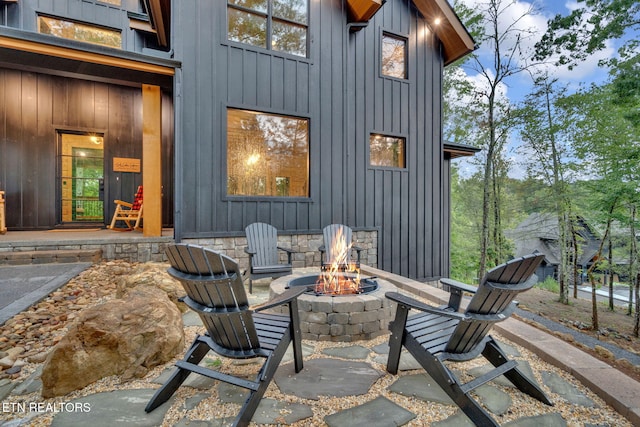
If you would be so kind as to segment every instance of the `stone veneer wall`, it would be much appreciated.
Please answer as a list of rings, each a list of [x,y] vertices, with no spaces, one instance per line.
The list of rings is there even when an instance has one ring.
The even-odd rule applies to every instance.
[[[22,264],[50,262],[56,262],[55,258],[46,262],[45,258],[53,258],[52,251],[68,251],[68,256],[83,257],[91,257],[95,251],[102,251],[102,258],[108,260],[125,260],[131,262],[166,262],[165,248],[174,242],[173,237],[147,237],[135,236],[130,240],[122,241],[89,237],[85,240],[66,240],[62,239],[57,241],[47,240],[35,240],[27,242],[13,242],[6,244],[0,244],[0,264]],[[278,235],[279,245],[292,249],[298,253],[292,255],[293,268],[320,266],[320,254],[317,248],[323,244],[322,234],[306,234],[302,235]],[[183,239],[182,242],[201,245],[221,252],[237,260],[242,271],[248,270],[248,254],[244,251],[248,241],[243,237],[226,237],[199,239]],[[361,263],[373,267],[377,267],[377,231],[354,231],[353,243],[361,248]],[[281,250],[281,262],[286,262],[286,253]]]
[[[305,234],[303,235],[278,235],[278,244],[283,247],[289,248],[296,252],[292,257],[293,268],[314,267],[319,267],[321,261],[318,247],[323,245],[323,234]],[[249,256],[244,250],[247,245],[246,237],[228,237],[201,239],[183,239],[181,243],[197,244],[223,253],[237,260],[242,271],[247,270],[249,266]],[[361,247],[361,263],[376,268],[377,264],[377,231],[353,231],[353,244]],[[280,261],[284,263],[287,259],[286,253],[280,250]],[[355,257],[355,250],[353,256]]]
[[[52,241],[48,240],[12,243],[5,246],[0,246],[0,264],[36,264],[52,262],[95,262],[94,255],[97,252],[102,254],[98,258],[109,260],[125,260],[131,262],[167,262],[164,252],[167,246],[175,241],[170,237],[159,237],[157,238],[143,238],[126,241],[108,241],[108,239],[88,239],[84,241],[72,240]]]

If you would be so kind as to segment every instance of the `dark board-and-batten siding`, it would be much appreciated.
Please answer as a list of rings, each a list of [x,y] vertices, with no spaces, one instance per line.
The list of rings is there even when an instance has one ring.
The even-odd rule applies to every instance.
[[[104,158],[105,186],[105,222],[109,222],[115,208],[113,199],[132,200],[137,186],[141,183],[141,174],[112,171],[113,157],[142,158],[142,89],[16,70],[0,68],[0,119],[0,188],[6,192],[6,221],[8,226],[16,230],[49,229],[60,223],[60,206],[57,202],[59,182],[56,177],[59,160],[58,132],[83,133],[94,132],[105,136]],[[164,196],[162,203],[164,225],[173,225],[173,102],[170,94],[165,93],[162,99],[163,128],[162,135]]]
[[[347,13],[342,1],[310,2],[309,58],[300,58],[226,41],[226,2],[198,2],[177,12],[177,27],[184,28],[177,37],[176,52],[182,52],[181,107],[183,120],[181,138],[176,142],[183,165],[177,165],[178,181],[179,238],[194,238],[239,233],[252,221],[268,222],[285,233],[318,231],[331,222],[344,223],[356,229],[379,229],[378,267],[414,278],[436,277],[446,273],[448,254],[442,252],[448,229],[443,222],[448,220],[442,187],[443,167],[441,139],[441,78],[442,62],[437,41],[409,0],[388,0],[366,27],[357,32],[350,32],[347,25]],[[227,197],[226,192],[226,110],[230,107],[309,118],[310,156],[310,198],[302,199]],[[380,75],[380,41],[383,31],[408,37],[408,79],[385,78]],[[406,169],[376,168],[369,165],[369,137],[373,132],[406,138]]]

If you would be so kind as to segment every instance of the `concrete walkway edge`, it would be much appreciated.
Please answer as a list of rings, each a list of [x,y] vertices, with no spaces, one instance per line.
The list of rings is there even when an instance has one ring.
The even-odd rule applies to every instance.
[[[535,354],[544,361],[568,372],[597,395],[634,425],[640,426],[640,383],[613,367],[555,336],[512,317],[495,325],[494,330],[501,335]],[[380,277],[392,283],[401,289],[424,298],[438,305],[447,304],[449,297],[449,293],[433,286],[380,270],[362,266],[363,274]]]

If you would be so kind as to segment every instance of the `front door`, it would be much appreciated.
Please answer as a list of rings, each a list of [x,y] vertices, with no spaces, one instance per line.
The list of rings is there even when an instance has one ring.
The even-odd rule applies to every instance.
[[[60,225],[104,225],[104,217],[103,188],[104,182],[104,148],[103,135],[88,134],[60,133],[60,156],[59,179],[60,187],[59,192],[60,208]]]

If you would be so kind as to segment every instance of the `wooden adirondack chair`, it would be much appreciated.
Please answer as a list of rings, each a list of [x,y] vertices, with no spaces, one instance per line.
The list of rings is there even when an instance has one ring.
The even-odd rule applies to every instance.
[[[333,264],[336,260],[341,264],[340,269],[345,270],[348,264],[352,262],[352,251],[356,250],[357,256],[357,260],[353,263],[358,268],[360,267],[361,255],[361,248],[352,244],[353,231],[350,227],[340,224],[332,224],[327,226],[323,230],[323,245],[318,248],[321,253],[321,269],[324,270]],[[346,253],[342,253],[346,246]]]
[[[278,246],[277,233],[277,229],[269,224],[261,223],[253,223],[246,227],[245,231],[248,245],[244,251],[249,254],[249,263],[250,267],[249,276],[249,292],[252,293],[252,286],[253,280],[268,277],[275,278],[284,276],[292,273],[292,254],[295,252],[290,249]],[[287,253],[287,263],[283,264],[279,262],[279,249]]]
[[[294,288],[262,306],[250,309],[237,262],[227,256],[199,246],[176,244],[168,247],[166,253],[172,266],[168,271],[170,275],[180,281],[187,294],[183,301],[199,315],[208,333],[196,338],[182,361],[176,363],[177,368],[168,380],[155,394],[145,408],[145,412],[150,412],[169,399],[192,372],[247,389],[249,394],[234,422],[233,426],[244,426],[248,425],[288,346],[293,343],[295,373],[303,369],[297,300],[297,296],[305,291],[307,287]],[[260,357],[266,359],[254,380],[237,377],[197,365],[210,350],[228,358],[244,359]],[[261,311],[287,303],[289,307],[289,315],[263,313]]]
[[[143,216],[143,186],[138,186],[138,188],[133,203],[126,202],[121,200],[114,200],[116,207],[112,220],[108,228],[117,231],[128,231],[140,229],[140,223]],[[122,221],[126,224],[127,228],[116,228],[116,224],[118,221]]]
[[[386,297],[397,303],[396,317],[390,326],[390,351],[386,370],[393,374],[397,373],[401,350],[403,345],[439,385],[477,426],[500,426],[470,395],[472,390],[502,375],[509,379],[517,388],[548,405],[552,403],[536,383],[525,376],[518,368],[517,361],[510,360],[494,339],[488,333],[494,323],[507,319],[516,307],[512,300],[517,294],[531,288],[535,282],[531,278],[544,256],[540,255],[530,255],[507,262],[489,271],[477,289],[453,280],[441,280],[444,284],[455,290],[446,308],[435,308],[398,293],[387,293]],[[443,362],[471,360],[481,354],[495,367],[491,371],[467,383],[461,383],[456,376]],[[473,296],[464,313],[458,312],[462,292],[474,292]],[[408,316],[410,309],[417,309],[420,313]]]

